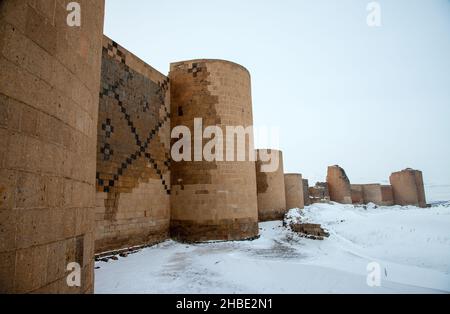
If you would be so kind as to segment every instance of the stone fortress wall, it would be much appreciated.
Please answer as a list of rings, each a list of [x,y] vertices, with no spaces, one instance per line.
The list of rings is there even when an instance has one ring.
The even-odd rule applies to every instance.
[[[352,200],[353,204],[357,204],[372,203],[383,206],[390,206],[394,205],[393,195],[391,186],[378,184],[351,184],[351,192]]]
[[[373,184],[351,184],[343,169],[338,166],[329,167],[329,174],[327,178],[327,186],[334,190],[334,194],[330,194],[330,200],[336,202],[342,203],[343,198],[343,194],[347,200],[349,193],[349,186],[351,202],[348,204],[364,204],[373,203],[380,206],[387,206],[398,205],[405,206],[410,205],[424,208],[427,206],[426,201],[422,172],[408,168],[402,171],[393,173],[390,177],[391,185]],[[340,173],[341,175],[336,176],[335,173]]]
[[[286,207],[287,210],[295,208],[303,209],[305,205],[304,200],[305,199],[304,194],[303,183],[303,179],[301,174],[284,174],[285,187],[285,191]]]
[[[171,128],[184,125],[195,135],[194,118],[203,118],[202,132],[206,126],[253,126],[250,74],[244,67],[228,61],[203,59],[172,63],[169,78],[158,72],[109,38],[103,36],[104,1],[78,0],[83,9],[81,27],[70,27],[67,23],[67,0],[2,0],[0,6],[0,139],[0,293],[89,293],[93,292],[94,254],[138,246],[150,245],[171,237],[179,241],[239,240],[255,238],[258,234],[258,221],[282,219],[289,207],[302,207],[316,202],[369,203],[426,206],[422,172],[410,169],[391,174],[391,185],[352,185],[342,168],[335,166],[329,168],[327,182],[318,183],[312,188],[300,174],[284,175],[282,153],[278,151],[280,163],[277,172],[261,173],[262,160],[253,161],[248,154],[243,161],[212,161],[174,162],[171,158]],[[68,264],[73,262],[81,265],[82,287],[69,287],[66,282]],[[248,137],[245,144],[249,152],[253,152],[252,139]],[[224,150],[233,143],[226,141]],[[189,139],[193,145],[198,137]]]
[[[99,114],[97,129],[97,167],[96,176],[97,180],[96,207],[96,251],[100,252],[159,242],[168,238],[170,217],[170,102],[168,78],[142,61],[115,42],[105,36],[103,40]]]
[[[283,155],[281,151],[260,149],[256,151],[257,155],[256,167],[257,189],[257,197],[259,221],[266,221],[283,219],[283,218],[286,213],[286,196],[284,172],[283,161]],[[268,163],[261,155],[262,153],[277,154],[279,163],[277,169],[272,172],[265,172],[261,169],[263,165]],[[293,193],[295,191],[289,190]]]
[[[303,198],[304,206],[308,206],[311,205],[309,190],[309,181],[308,179],[304,179],[302,174],[302,180]]]
[[[326,203],[330,202],[330,198],[329,189],[327,182],[317,182],[315,186],[311,187],[308,188],[309,202],[310,204],[321,203]]]
[[[351,191],[351,186],[350,181],[345,172],[342,168],[336,165],[337,166],[332,166],[328,167],[327,181],[330,198],[333,201],[344,204],[352,204]]]
[[[98,108],[103,27],[104,1],[79,1],[84,10],[81,20],[81,27],[68,27],[66,5],[71,1],[43,0],[2,0],[0,4],[0,242],[0,293],[84,293],[93,291],[94,248],[95,176]],[[81,265],[81,287],[69,287],[66,283],[67,267],[72,261]]]
[[[392,193],[395,204],[402,205],[410,205],[422,207],[426,207],[426,201],[423,178],[422,172],[414,169],[408,168],[402,171],[393,173],[390,178],[392,189]]]
[[[255,163],[247,153],[241,162],[234,156],[233,161],[207,161],[202,157],[194,156],[194,148],[191,152],[191,161],[173,161],[171,169],[172,184],[171,205],[171,237],[183,241],[234,240],[252,238],[258,235],[258,211],[257,207]],[[171,88],[172,127],[185,126],[190,129],[192,148],[195,141],[199,139],[198,130],[194,130],[194,118],[202,118],[201,133],[207,126],[219,126],[223,131],[228,126],[241,126],[245,128],[253,125],[253,121],[250,74],[244,67],[231,62],[220,60],[190,60],[171,64],[170,76]],[[223,160],[230,145],[237,147],[237,140],[222,142]],[[252,150],[250,138],[246,138],[246,151]]]

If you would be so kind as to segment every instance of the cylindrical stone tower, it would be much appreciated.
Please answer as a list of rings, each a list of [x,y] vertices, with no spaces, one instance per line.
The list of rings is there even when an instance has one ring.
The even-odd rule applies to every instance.
[[[261,222],[275,220],[282,220],[286,212],[286,205],[285,186],[283,164],[283,156],[281,151],[261,149],[256,151],[257,153],[256,169],[257,185],[257,194],[259,219]],[[275,156],[278,161],[278,166],[267,172],[261,168],[265,165],[269,165],[273,159],[269,162],[266,158],[262,158],[262,154]]]
[[[390,181],[392,186],[394,200],[395,204],[404,206],[409,205],[417,206],[424,208],[427,206],[426,201],[422,172],[414,169],[407,168],[405,170],[393,173],[390,177]]]
[[[284,178],[285,182],[286,207],[287,210],[295,208],[303,209],[304,207],[303,181],[301,174],[285,174]]]
[[[233,153],[227,154],[228,149],[233,152],[232,142],[238,147],[238,141],[224,138],[234,135],[227,127],[242,127],[242,130],[253,125],[250,74],[245,68],[234,63],[220,60],[191,60],[172,64],[169,76],[171,84],[171,112],[172,141],[171,188],[171,234],[173,238],[183,241],[193,242],[213,240],[236,240],[252,238],[258,235],[258,226],[255,166],[254,158],[250,158],[253,151],[253,138],[244,135],[241,139],[245,148]],[[182,160],[174,158],[174,151],[182,137],[188,144],[177,151],[186,157]],[[210,133],[202,141],[202,133],[208,127],[215,127],[215,136]],[[215,139],[217,145],[212,148],[210,144],[211,139]],[[211,154],[203,156],[202,152],[203,148]],[[246,152],[240,162],[239,158]]]
[[[30,1],[4,0],[0,3],[0,147],[0,293],[84,293],[93,291],[94,247],[94,214],[97,123],[104,8],[104,1],[79,0],[80,10],[66,7],[71,1],[43,0]],[[68,287],[67,278],[72,273],[74,281],[73,287]],[[79,12],[81,25],[76,27]],[[68,24],[68,16],[71,12],[73,17]],[[76,285],[79,277],[81,286]]]
[[[331,201],[337,202],[343,204],[352,204],[351,187],[350,181],[345,172],[344,169],[336,165],[328,167],[327,182]]]
[[[305,206],[309,206],[310,204],[309,187],[309,180],[307,179],[303,179],[302,182],[303,193],[304,203]]]

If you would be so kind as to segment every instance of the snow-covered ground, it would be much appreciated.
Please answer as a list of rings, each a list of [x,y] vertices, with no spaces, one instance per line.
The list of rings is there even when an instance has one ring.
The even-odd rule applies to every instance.
[[[96,263],[95,293],[290,293],[450,293],[450,203],[426,209],[411,207],[356,207],[349,205],[316,204],[303,210],[305,219],[322,224],[332,235],[323,241],[316,241],[302,238],[282,227],[282,222],[261,223],[260,239],[254,241],[215,243],[188,245],[170,241],[114,261]],[[381,287],[370,287],[367,283],[367,264],[377,262],[381,268]]]

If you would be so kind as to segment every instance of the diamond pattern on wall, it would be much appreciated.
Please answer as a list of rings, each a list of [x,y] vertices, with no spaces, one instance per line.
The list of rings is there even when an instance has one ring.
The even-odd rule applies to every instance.
[[[126,56],[114,42],[103,49],[102,70],[102,86],[100,94],[99,131],[97,173],[97,190],[109,193],[131,192],[134,187],[138,185],[140,180],[158,179],[167,194],[170,194],[169,175],[170,160],[168,154],[170,148],[164,145],[164,141],[160,139],[160,133],[165,127],[169,127],[170,116],[168,107],[165,103],[165,96],[168,89],[168,80],[155,82],[130,68],[126,63]]]

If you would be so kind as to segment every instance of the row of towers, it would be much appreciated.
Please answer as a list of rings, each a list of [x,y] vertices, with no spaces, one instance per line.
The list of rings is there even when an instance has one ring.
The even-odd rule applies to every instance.
[[[254,150],[252,133],[240,137],[234,133],[229,136],[228,127],[236,127],[245,130],[253,125],[250,73],[242,66],[229,61],[205,59],[184,61],[171,64],[169,76],[164,76],[109,38],[104,37],[102,61],[97,154],[96,233],[96,253],[161,241],[169,237],[182,241],[238,240],[255,238],[259,233],[258,222],[283,218],[286,211],[286,203],[282,152],[275,150]],[[215,142],[212,148],[215,157],[209,161],[203,154],[212,137]],[[276,167],[267,171],[260,169],[271,162],[276,158]],[[183,159],[172,158],[174,154],[179,154]],[[184,146],[177,146],[183,140]],[[207,130],[215,130],[210,135]]]
[[[282,218],[288,207],[302,207],[306,199],[304,182],[299,174],[284,174],[281,151],[269,151],[280,160],[277,169],[271,172],[262,171],[267,160],[257,150],[256,163],[252,157],[252,137],[246,137],[243,146],[250,153],[241,158],[237,152],[233,162],[222,159],[204,160],[193,148],[206,137],[213,138],[212,125],[224,130],[228,126],[247,127],[253,125],[250,74],[246,69],[234,63],[220,60],[192,60],[171,64],[169,76],[163,75],[103,34],[104,1],[79,0],[81,11],[81,26],[71,26],[67,22],[69,0],[2,0],[0,4],[0,150],[0,292],[15,293],[89,293],[94,291],[94,254],[156,243],[171,237],[180,241],[239,240],[252,238],[258,235],[258,222]],[[228,138],[210,149],[216,153],[239,145],[238,138]],[[81,285],[68,285],[67,277],[74,269],[74,263],[81,268]],[[175,161],[171,153],[180,139],[186,143],[176,152],[188,158]],[[202,125],[196,124],[197,118],[202,118]]]
[[[372,203],[384,206],[400,205],[404,206],[409,205],[421,207],[423,208],[427,206],[422,172],[409,168],[391,174],[390,179],[390,185],[384,185],[376,183],[368,184],[351,184],[349,179],[346,174],[345,170],[337,165],[328,167],[327,184],[330,200],[345,204],[363,204]]]
[[[202,117],[204,125],[248,127],[253,123],[249,72],[240,65],[221,60],[194,60],[171,64],[169,77],[163,75],[116,43],[103,35],[104,1],[80,0],[82,26],[72,26],[67,23],[69,1],[49,0],[0,1],[0,117],[0,292],[27,293],[93,293],[94,254],[114,250],[155,243],[171,237],[184,241],[237,240],[255,237],[258,233],[258,216],[255,162],[248,156],[242,161],[209,161],[199,160],[175,162],[171,158],[171,130],[179,124],[195,133],[194,118]],[[69,286],[66,281],[74,263],[80,266],[81,285]],[[244,145],[250,149],[251,138]],[[224,150],[233,143],[225,142]],[[192,137],[193,147],[198,138]]]
[[[228,126],[244,130],[253,125],[250,73],[243,67],[230,61],[206,59],[190,60],[171,64],[168,77],[163,75],[118,44],[105,36],[103,42],[100,101],[98,126],[95,249],[99,254],[133,246],[156,243],[170,237],[179,241],[240,240],[255,238],[259,233],[258,222],[284,218],[287,206],[282,152],[275,150],[253,150],[253,133],[245,133],[243,137],[229,131]],[[289,181],[289,196],[300,191],[295,177]],[[302,207],[303,196],[297,195],[291,203]],[[276,159],[275,167],[267,171],[261,169],[272,163]],[[208,151],[213,152],[214,158],[210,160],[203,154]],[[215,143],[207,149],[211,139]],[[173,154],[181,155],[180,159]]]
[[[160,73],[109,38],[104,37],[102,60],[97,155],[96,228],[96,253],[139,245],[156,243],[169,237],[182,241],[233,240],[249,239],[259,235],[255,164],[250,153],[239,160],[234,148],[240,143],[237,137],[223,139],[219,131],[226,130],[228,126],[251,127],[253,123],[250,76],[249,72],[238,64],[221,60],[190,60],[171,64],[168,78]],[[215,154],[233,152],[231,160],[224,156],[210,160],[204,159],[203,152],[212,136],[216,141]],[[244,146],[246,153],[253,149],[251,136],[246,136]],[[208,137],[207,132],[215,127],[215,134]],[[172,158],[172,151],[183,158]],[[183,146],[177,147],[179,141],[185,142]]]

